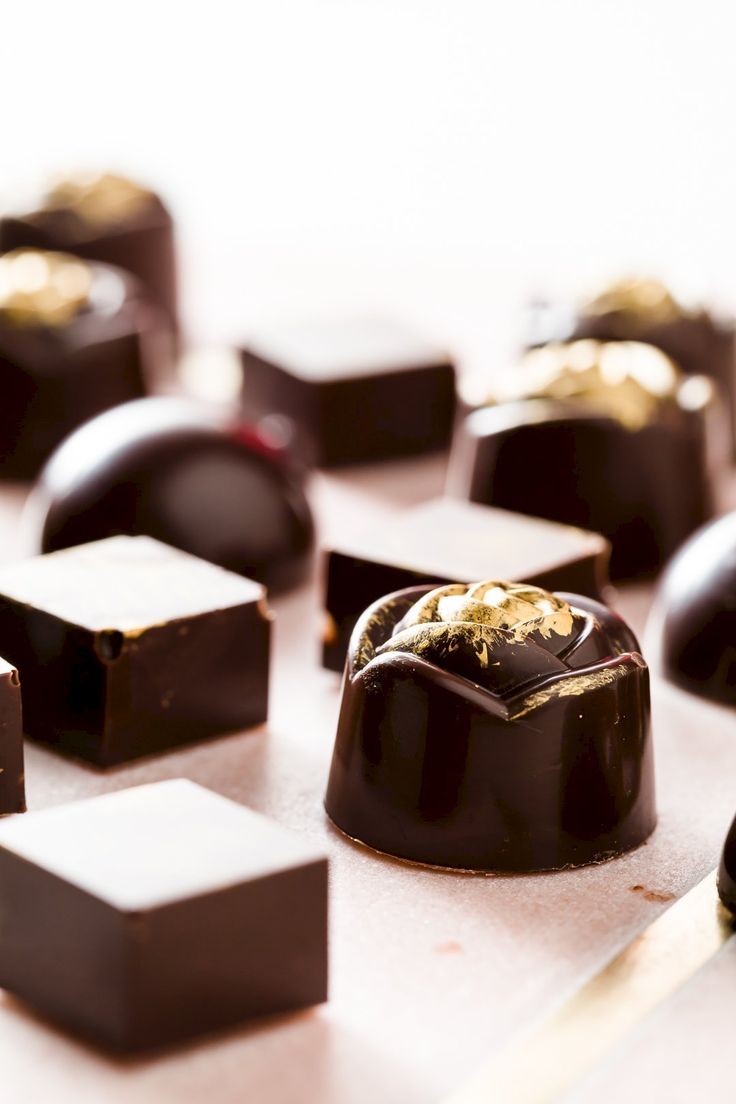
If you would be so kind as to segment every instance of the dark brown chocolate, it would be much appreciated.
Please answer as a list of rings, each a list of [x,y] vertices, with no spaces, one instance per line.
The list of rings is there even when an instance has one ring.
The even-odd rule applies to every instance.
[[[703,377],[682,380],[674,364],[655,349],[635,343],[603,343],[582,341],[529,352],[519,369],[521,397],[479,408],[466,417],[456,432],[447,488],[463,498],[599,531],[612,542],[611,575],[614,579],[644,576],[655,572],[689,534],[711,516],[712,500],[706,445],[706,423],[712,395],[711,384]]]
[[[300,478],[281,455],[251,428],[227,424],[197,405],[173,398],[152,398],[119,407],[87,423],[68,438],[52,456],[39,479],[28,509],[29,538],[39,551],[48,552],[122,533],[148,535],[262,583],[274,590],[285,589],[301,582],[310,569],[314,533],[311,512]]]
[[[174,230],[171,216],[159,197],[128,180],[108,174],[71,177],[59,182],[49,190],[36,209],[0,218],[0,253],[23,247],[65,251],[86,259],[116,266],[136,276],[147,290],[152,300],[162,308],[169,327],[177,329],[177,287]]]
[[[607,586],[608,542],[595,534],[449,498],[439,498],[351,536],[347,534],[324,550],[325,591],[324,595],[325,623],[322,661],[327,668],[342,672],[351,634],[364,609],[384,594],[410,586],[449,582],[475,576],[518,577],[549,589],[568,589],[600,599]]]
[[[248,1018],[301,1008],[327,999],[327,860],[310,844],[255,813],[189,781],[173,780],[129,789],[32,814],[0,824],[0,902],[4,933],[0,945],[0,985],[67,1028],[115,1050],[136,1052],[235,1025]]]
[[[310,462],[325,467],[412,455],[442,448],[449,443],[455,408],[455,369],[448,355],[401,326],[386,319],[368,319],[287,327],[253,335],[242,355],[244,378],[243,399],[246,415],[254,420],[275,414],[287,417],[296,428],[297,447]]]
[[[669,565],[661,581],[653,609],[648,630],[659,643],[663,672],[669,679],[693,693],[736,706],[736,513],[731,513],[712,522],[689,540]]]
[[[20,681],[17,669],[0,657],[0,815],[25,812],[25,795],[23,737]]]
[[[270,621],[262,586],[145,537],[118,537],[31,559],[0,569],[0,650],[21,673],[25,732],[30,736],[100,766],[108,766],[209,736],[235,731],[264,722],[267,712]]]
[[[156,316],[135,280],[109,266],[76,262],[74,258],[30,251],[0,257],[0,478],[32,479],[55,447],[76,427],[103,410],[143,396],[159,362],[161,329]],[[60,300],[51,276],[58,268],[62,279],[70,270],[89,280],[83,296]],[[26,269],[42,283],[36,295],[24,294],[12,281],[22,285]]]
[[[601,861],[642,844],[656,823],[648,671],[632,632],[615,613],[591,599],[505,583],[409,588],[378,601],[364,613],[353,634],[344,680],[342,704],[326,798],[326,811],[343,833],[375,849],[413,862],[477,871],[532,872]]]
[[[736,917],[736,818],[734,818],[725,841],[721,857],[717,879],[718,892],[721,900],[726,908]]]

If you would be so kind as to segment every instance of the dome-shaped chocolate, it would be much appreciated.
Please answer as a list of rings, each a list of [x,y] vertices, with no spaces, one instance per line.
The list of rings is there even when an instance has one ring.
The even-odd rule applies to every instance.
[[[516,872],[553,869],[603,860],[643,843],[655,826],[654,778],[650,732],[648,671],[632,632],[614,612],[588,598],[547,592],[531,585],[485,582],[405,589],[378,601],[365,612],[353,633],[345,676],[341,711],[325,805],[330,818],[348,835],[378,850],[416,862],[466,870]]]
[[[736,916],[736,816],[731,825],[724,845],[719,868],[717,882],[719,896],[724,905]]]
[[[300,483],[275,451],[253,430],[227,426],[197,406],[177,399],[154,398],[126,404],[83,425],[60,446],[43,470],[28,507],[28,520],[38,551],[47,552],[120,534],[145,534],[279,590],[300,581],[308,567],[313,537],[312,514]]]
[[[663,671],[668,678],[696,694],[730,704],[736,704],[736,512],[721,517],[703,528],[688,541],[672,560],[661,581],[650,622],[651,632],[659,641]]]

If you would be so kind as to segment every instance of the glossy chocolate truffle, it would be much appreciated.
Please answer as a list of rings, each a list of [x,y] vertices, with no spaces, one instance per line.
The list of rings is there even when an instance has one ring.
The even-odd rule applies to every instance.
[[[87,423],[62,444],[42,472],[28,508],[28,525],[38,550],[48,552],[117,534],[146,534],[276,589],[290,587],[302,579],[309,567],[313,536],[312,516],[300,481],[292,472],[284,458],[249,427],[229,426],[206,409],[179,399],[153,398],[125,405]]]
[[[137,282],[121,271],[105,265],[87,263],[69,255],[35,250],[20,250],[0,257],[0,478],[32,478],[55,447],[77,426],[109,407],[143,396],[156,366],[160,329],[156,317]]]
[[[736,706],[736,513],[730,513],[714,521],[692,537],[674,558],[663,576],[653,608],[649,628],[660,649],[663,671],[668,678],[693,693]]]
[[[25,797],[23,731],[20,681],[17,669],[0,657],[0,816],[25,811]]]
[[[736,818],[734,818],[725,841],[718,872],[717,883],[719,896],[725,907],[736,917]]]
[[[585,340],[549,346],[528,351],[506,389],[493,395],[488,405],[471,413],[457,430],[448,480],[449,491],[470,499],[599,531],[612,542],[611,574],[614,579],[653,573],[696,527],[711,515],[711,494],[706,445],[706,420],[713,389],[706,377],[683,377],[673,362],[654,347],[634,342],[602,342]]]
[[[403,590],[378,601],[364,613],[352,637],[326,803],[327,814],[345,834],[379,851],[419,863],[486,872],[533,872],[601,861],[638,846],[651,834],[656,822],[648,673],[636,640],[622,619],[602,604],[576,595],[553,594],[528,585],[494,581]]]
[[[689,375],[704,375],[716,380],[728,404],[732,428],[736,443],[736,332],[732,321],[718,318],[702,308],[690,307],[679,301],[663,283],[653,278],[629,277],[612,283],[575,307],[566,308],[540,302],[531,308],[528,335],[528,344],[539,345],[552,341],[593,338],[605,341],[640,341],[655,346],[674,360],[682,371]]]
[[[249,1018],[299,1009],[327,999],[327,860],[312,844],[252,811],[187,780],[175,779],[107,794],[34,813],[0,824],[0,903],[4,934],[0,944],[0,984],[69,1030],[116,1050],[132,1052],[174,1043],[240,1023]]]
[[[23,725],[28,736],[101,766],[110,766],[196,740],[240,730],[264,722],[268,711],[270,619],[262,586],[146,537],[114,537],[1,567],[0,572],[0,650],[22,673]]]
[[[451,582],[488,573],[502,578],[515,571],[526,581],[551,589],[569,590],[599,599],[607,587],[610,546],[601,536],[567,526],[449,498],[438,498],[350,534],[342,524],[338,538],[324,549],[325,586],[324,601],[323,665],[340,673],[343,669],[352,631],[365,608],[387,593],[412,586]]]
[[[299,450],[310,462],[326,467],[411,455],[442,448],[449,443],[455,409],[455,372],[447,353],[390,319],[370,318],[296,324],[254,333],[243,352],[243,399],[246,415],[256,420],[276,413],[292,421]]]
[[[80,174],[58,179],[50,185],[35,210],[0,218],[0,252],[26,247],[65,251],[87,259],[117,266],[137,276],[152,299],[164,311],[168,326],[176,328],[177,302],[174,236],[172,219],[159,197],[145,188],[125,178],[111,174]]]

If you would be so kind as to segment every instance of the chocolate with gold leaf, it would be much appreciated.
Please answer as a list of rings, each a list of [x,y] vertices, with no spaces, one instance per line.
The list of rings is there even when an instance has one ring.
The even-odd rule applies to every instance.
[[[683,540],[711,514],[711,492],[706,449],[706,422],[713,400],[712,382],[702,376],[685,377],[671,359],[654,347],[638,342],[582,340],[556,343],[528,351],[506,385],[464,420],[456,435],[449,477],[450,492],[474,500],[599,531],[612,542],[611,575],[615,578],[640,576],[655,571]]]
[[[145,394],[148,380],[156,368],[161,330],[158,313],[152,309],[139,284],[125,272],[64,254],[34,249],[18,249],[0,256],[0,376],[3,385],[0,406],[0,478],[32,479],[58,443],[82,422],[110,407]]]
[[[347,835],[377,850],[416,862],[450,868],[494,872],[531,872],[601,861],[640,845],[652,832],[656,819],[647,668],[633,634],[619,616],[599,603],[577,595],[552,594],[537,587],[494,581],[411,588],[382,598],[365,612],[354,631],[344,680],[342,705],[325,804],[330,818]]]
[[[53,180],[33,210],[18,214],[8,214],[0,220],[0,253],[23,247],[65,251],[86,259],[115,265],[131,273],[139,279],[153,301],[159,305],[168,326],[177,329],[177,302],[175,248],[172,218],[159,197],[149,190],[126,178],[108,173],[78,173]]]

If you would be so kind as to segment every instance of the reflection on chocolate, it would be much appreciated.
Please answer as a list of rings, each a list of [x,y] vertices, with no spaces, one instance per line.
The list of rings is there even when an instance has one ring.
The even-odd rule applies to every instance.
[[[607,566],[610,549],[603,537],[566,526],[448,498],[439,497],[356,534],[341,531],[340,540],[325,550],[325,571],[323,665],[341,673],[353,628],[365,608],[386,593],[406,587],[452,581],[491,571],[501,576],[516,570],[525,580],[549,588],[571,590],[600,599],[608,584]]]
[[[714,521],[691,538],[669,565],[661,582],[650,621],[651,632],[659,639],[664,673],[674,682],[699,695],[736,706],[736,513],[731,513]]]
[[[300,581],[309,567],[313,533],[311,513],[302,486],[284,462],[254,430],[224,425],[220,418],[195,405],[178,399],[152,398],[122,406],[86,424],[61,445],[42,473],[28,507],[28,524],[37,549],[47,552],[117,534],[146,534],[277,589],[290,587]]]
[[[155,194],[125,178],[109,174],[79,174],[53,181],[35,210],[0,218],[0,253],[23,247],[65,251],[86,259],[118,266],[139,278],[153,301],[163,308],[168,326],[176,328],[177,322],[175,251],[172,219],[162,202]]]
[[[706,449],[706,419],[712,398],[712,384],[704,377],[683,377],[671,360],[654,348],[634,342],[611,343],[585,340],[556,344],[528,351],[498,402],[469,414],[456,433],[448,483],[450,492],[469,499],[598,531],[612,541],[611,575],[613,579],[652,573],[710,514],[711,498]]]
[[[718,893],[723,904],[736,916],[736,818],[734,818],[727,836],[722,853],[718,874]]]
[[[550,593],[531,586],[492,581],[475,584],[410,588],[379,600],[363,614],[352,637],[325,806],[330,817],[347,835],[377,850],[420,863],[477,871],[530,872],[601,861],[641,844],[653,830],[656,820],[647,669],[633,634],[618,616],[597,602],[575,595]]]
[[[411,455],[445,447],[449,442],[455,409],[455,376],[453,364],[445,351],[415,335],[412,330],[386,318],[367,318],[284,326],[253,334],[243,353],[243,403],[247,416],[256,420],[276,413],[293,421],[300,450],[308,461],[325,467]]]
[[[33,478],[52,450],[77,426],[110,407],[142,396],[157,367],[162,332],[158,312],[150,306],[138,283],[127,274],[106,265],[84,262],[67,255],[36,250],[19,250],[0,257],[0,478]]]

